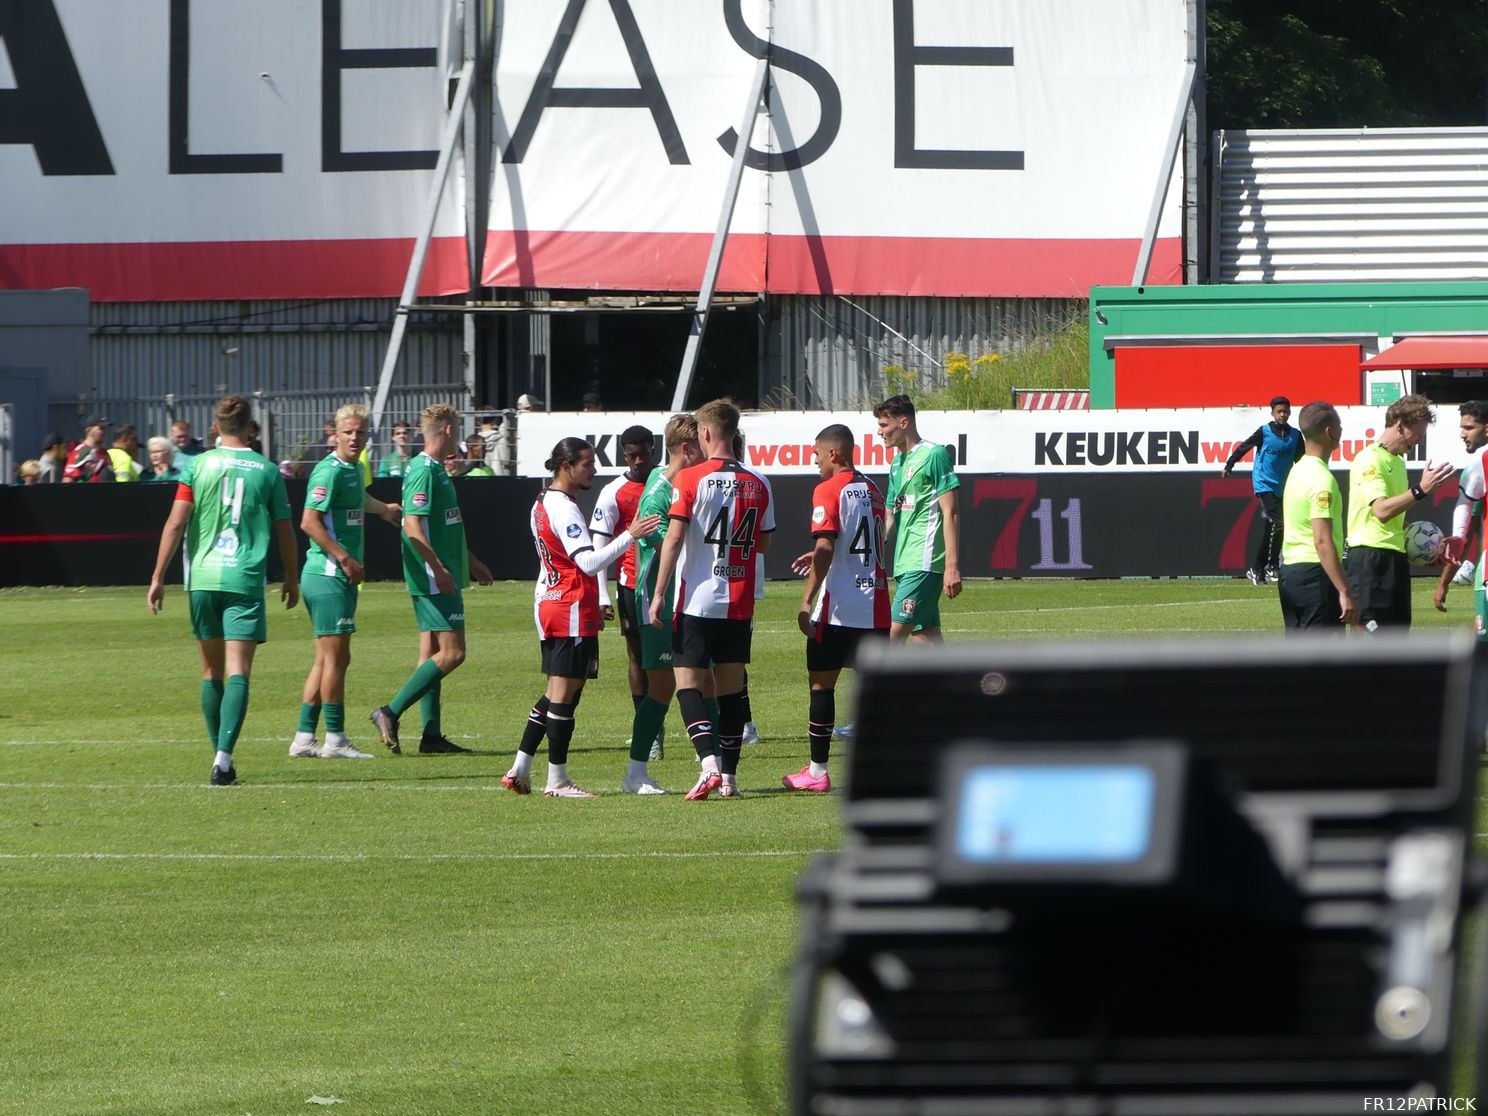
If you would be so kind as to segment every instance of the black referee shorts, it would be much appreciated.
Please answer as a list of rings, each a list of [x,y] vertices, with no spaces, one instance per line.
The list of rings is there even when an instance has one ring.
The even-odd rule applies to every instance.
[[[1359,623],[1367,628],[1394,626],[1409,627],[1411,622],[1411,584],[1410,567],[1403,552],[1372,547],[1351,547],[1344,558],[1344,570],[1359,609]]]
[[[1343,628],[1337,591],[1319,562],[1282,565],[1279,574],[1279,595],[1284,624],[1288,634],[1307,629],[1342,632]]]

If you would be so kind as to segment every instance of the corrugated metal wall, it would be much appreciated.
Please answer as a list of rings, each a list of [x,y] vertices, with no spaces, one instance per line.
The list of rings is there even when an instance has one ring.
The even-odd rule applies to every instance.
[[[1216,282],[1395,280],[1463,280],[1488,278],[1488,128],[1276,131],[1230,131],[1217,133],[1214,251]]]
[[[1005,354],[1038,337],[1083,318],[1087,308],[1084,300],[811,296],[773,296],[768,303],[768,338],[760,397],[764,404],[794,408],[853,408],[874,404],[883,397],[885,365],[919,373],[927,386],[942,386],[946,380],[942,366],[946,352],[960,352],[975,357],[988,353]]]
[[[265,449],[277,457],[293,456],[297,448],[320,440],[321,424],[341,403],[365,401],[364,389],[376,384],[390,335],[396,299],[237,302],[93,303],[91,309],[92,394],[78,403],[78,411],[100,411],[115,422],[137,425],[142,441],[152,434],[166,433],[172,418],[186,418],[200,434],[209,427],[212,402],[229,392],[258,397],[261,416],[267,413],[271,442]],[[460,316],[419,314],[411,319],[388,412],[390,418],[413,417],[426,404],[445,400],[466,411],[474,404],[465,390]]]

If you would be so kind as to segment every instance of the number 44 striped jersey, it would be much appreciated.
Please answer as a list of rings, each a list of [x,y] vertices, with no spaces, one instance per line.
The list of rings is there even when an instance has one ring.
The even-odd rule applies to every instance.
[[[753,619],[759,537],[776,530],[772,491],[766,478],[733,459],[714,458],[677,474],[668,518],[687,523],[676,575],[675,611],[699,618]]]

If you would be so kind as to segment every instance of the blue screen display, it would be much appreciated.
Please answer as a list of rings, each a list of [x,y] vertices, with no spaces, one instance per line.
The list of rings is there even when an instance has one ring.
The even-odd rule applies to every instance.
[[[972,768],[962,781],[955,847],[962,858],[978,863],[1119,863],[1140,860],[1150,846],[1156,777],[1148,767],[1134,765],[988,765]]]

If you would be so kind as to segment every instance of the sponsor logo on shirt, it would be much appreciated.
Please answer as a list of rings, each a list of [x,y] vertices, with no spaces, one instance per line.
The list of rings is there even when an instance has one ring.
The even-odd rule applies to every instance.
[[[596,507],[592,517],[593,521],[597,523],[602,523],[604,519],[603,509]]]
[[[230,558],[235,556],[239,548],[239,538],[234,530],[228,528],[219,534],[215,540],[213,546],[214,551]]]
[[[465,613],[452,613],[446,618],[451,622],[465,622]]]
[[[898,510],[911,510],[915,507],[916,499],[914,493],[904,493],[899,497],[898,504]]]
[[[324,485],[317,485],[311,492],[311,499],[314,501],[324,500],[329,492]]]
[[[821,506],[814,506],[812,514],[812,522],[819,525],[825,521],[827,513],[825,507]]]
[[[569,523],[566,528],[566,533],[569,538],[577,538],[580,536],[582,529],[580,525],[576,523]]]
[[[1317,507],[1322,510],[1327,510],[1331,505],[1331,492],[1321,492],[1316,495],[1315,500]]]
[[[463,523],[461,509],[457,507],[446,509],[444,518],[446,524]]]
[[[423,492],[417,492],[413,494],[412,501],[414,506],[420,508],[424,507],[428,504],[429,498],[428,494]]]
[[[549,590],[540,595],[540,601],[557,601],[562,599],[563,593],[557,590]]]
[[[1362,480],[1373,480],[1378,478],[1379,474],[1378,468],[1372,464],[1368,464],[1361,469],[1360,476]]]
[[[364,521],[364,509],[359,508],[355,509],[349,509],[346,514],[346,521],[348,525],[362,525]]]

